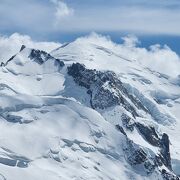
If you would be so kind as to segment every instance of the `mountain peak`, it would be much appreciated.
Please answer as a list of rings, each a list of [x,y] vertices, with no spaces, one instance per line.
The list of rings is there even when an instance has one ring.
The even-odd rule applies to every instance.
[[[20,49],[20,52],[27,47],[24,45],[22,45]]]
[[[43,72],[53,72],[57,71],[63,67],[65,63],[57,58],[55,58],[48,53],[42,50],[32,49],[22,46],[21,51],[16,54],[9,59],[4,65],[9,71],[15,74],[23,73],[28,75],[35,74]]]
[[[121,54],[121,50],[128,49],[123,46],[117,47],[101,37],[80,39],[56,49],[50,53],[41,50],[29,48],[23,45],[18,53],[11,57],[4,66],[0,68],[0,120],[1,137],[0,146],[0,176],[11,180],[13,173],[13,178],[20,179],[25,177],[29,180],[33,179],[44,180],[45,176],[47,180],[68,179],[102,179],[112,179],[117,180],[142,179],[149,180],[153,179],[164,180],[178,179],[180,160],[179,150],[180,150],[178,135],[180,131],[179,114],[179,102],[180,96],[179,77],[175,78],[146,67],[135,58],[129,58],[127,52],[135,53],[137,49],[131,46],[126,53]],[[95,43],[93,38],[98,39]]]

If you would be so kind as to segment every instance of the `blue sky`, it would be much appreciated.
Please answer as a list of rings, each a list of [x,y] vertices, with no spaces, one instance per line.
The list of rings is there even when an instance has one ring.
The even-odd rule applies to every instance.
[[[134,34],[142,37],[147,36],[157,36],[180,37],[180,0],[100,0],[0,0],[0,34],[5,35],[3,34],[9,35],[15,32],[29,35],[33,38],[39,40],[53,40],[68,41],[78,36],[86,34],[95,31],[104,34],[109,34],[115,39],[123,34]]]

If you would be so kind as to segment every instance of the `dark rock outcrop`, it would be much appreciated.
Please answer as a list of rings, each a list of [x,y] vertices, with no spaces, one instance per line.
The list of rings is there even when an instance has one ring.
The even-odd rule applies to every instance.
[[[125,128],[131,131],[133,131],[135,126],[135,123],[133,119],[132,119],[127,115],[123,113],[121,116],[122,123]]]
[[[127,159],[127,160],[132,167],[141,166],[143,172],[144,171],[147,175],[153,173],[156,167],[157,167],[154,162],[152,157],[149,157],[149,156],[145,151],[144,149],[140,147],[131,140],[127,138],[126,144],[124,148],[123,148],[125,155],[125,156]]]
[[[52,56],[44,51],[32,49],[31,54],[30,52],[29,58],[32,59],[39,64],[42,64],[49,59],[53,57]]]
[[[159,138],[157,133],[156,132],[155,128],[151,126],[146,126],[140,123],[136,123],[136,126],[139,131],[145,139],[145,140],[151,144],[151,145],[156,146],[160,146],[160,138]]]
[[[147,174],[149,174],[153,173],[156,167],[156,165],[155,165],[153,160],[149,159],[148,160],[144,162],[144,167]]]
[[[167,172],[164,168],[161,173],[164,180],[180,180],[180,178],[176,175],[171,172]]]
[[[29,54],[28,58],[30,58],[30,60],[34,61],[39,64],[41,65],[42,64],[48,60],[50,59],[55,60],[56,64],[57,64],[61,67],[65,66],[64,65],[64,62],[58,59],[56,59],[53,57],[48,53],[44,51],[33,49],[32,49],[30,54]],[[0,66],[4,66],[8,65],[8,63],[12,61],[16,56],[15,54],[14,56],[13,56],[5,63],[1,63]],[[20,50],[20,52],[24,50],[26,48],[23,44]]]
[[[129,157],[129,159],[130,163],[134,165],[139,164],[140,164],[146,161],[147,157],[147,155],[141,148],[139,149],[134,151],[131,157]]]
[[[161,152],[163,164],[171,170],[172,170],[171,161],[170,153],[169,142],[169,138],[167,134],[165,132],[162,136],[162,138],[160,142],[160,146],[161,150],[160,152]]]
[[[9,62],[13,60],[16,55],[14,55],[5,63],[1,64],[1,66],[6,66]]]
[[[27,47],[24,45],[22,45],[20,49],[20,52]]]
[[[161,169],[164,164],[171,172],[172,169],[171,164],[171,160],[169,146],[169,138],[167,134],[163,134],[162,137],[158,134],[153,126],[144,125],[139,122],[136,122],[130,117],[127,114],[123,113],[121,117],[123,127],[119,125],[115,125],[116,129],[126,136],[127,142],[123,149],[126,157],[129,163],[133,166],[142,166],[146,173],[148,174],[152,173],[155,169]],[[74,81],[79,85],[87,89],[87,92],[90,96],[90,103],[92,108],[97,109],[105,109],[114,106],[119,105],[123,107],[135,118],[139,116],[138,109],[142,110],[146,113],[151,114],[137,97],[134,97],[123,84],[113,71],[106,71],[104,72],[93,69],[88,69],[83,65],[78,63],[74,63],[68,67],[68,74],[73,77]],[[149,150],[139,146],[129,139],[126,133],[126,130],[134,131],[135,126],[145,140],[152,145],[158,147],[160,150],[160,154],[156,154],[152,152],[148,154]]]
[[[3,63],[2,61],[0,64],[0,67],[4,67],[5,65],[4,61]]]
[[[97,109],[103,109],[117,105],[121,105],[122,106],[128,111],[132,114],[133,118],[134,117],[140,116],[139,115],[136,110],[136,108],[146,110],[139,100],[134,97],[133,95],[129,94],[125,87],[124,88],[123,84],[113,71],[108,71],[103,72],[95,70],[87,69],[86,69],[84,65],[77,63],[73,63],[72,65],[68,67],[68,74],[73,77],[75,82],[79,85],[84,87],[87,89],[87,93],[91,96],[91,104],[92,108]]]
[[[29,56],[30,59],[35,61],[36,62],[41,65],[42,64],[46,61],[50,59],[55,59],[58,63],[59,61],[59,65],[62,67],[64,66],[64,62],[57,59],[56,59],[46,52],[45,51],[32,49],[32,50]]]
[[[127,136],[123,128],[124,127],[122,127],[119,125],[114,126],[116,127],[116,129],[126,136]]]
[[[136,165],[144,163],[147,159],[147,155],[145,151],[141,148],[135,144],[134,145],[133,141],[127,138],[127,142],[125,148],[123,149],[127,158],[127,159],[131,165]]]
[[[156,146],[160,148],[160,154],[155,157],[155,161],[156,165],[161,166],[164,164],[169,170],[172,170],[171,161],[170,152],[169,143],[169,139],[168,135],[164,133],[162,136],[162,138],[159,137],[154,127],[148,126],[146,126],[140,123],[136,123],[136,126],[139,131],[145,139],[145,140],[151,144],[151,145]]]

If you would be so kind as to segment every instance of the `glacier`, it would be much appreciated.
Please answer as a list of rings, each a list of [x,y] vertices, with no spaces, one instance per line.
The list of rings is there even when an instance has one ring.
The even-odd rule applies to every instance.
[[[95,35],[79,38],[73,42],[61,45],[48,52],[43,49],[34,48],[23,45],[9,60],[4,56],[0,68],[0,180],[45,180],[95,180],[127,180],[156,180],[173,180],[180,179],[180,145],[179,141],[180,123],[180,88],[179,84],[180,76],[180,62],[173,51],[167,48],[157,50],[156,48],[148,50],[134,46],[118,45],[102,36]],[[173,55],[171,67],[163,63],[161,68],[152,64],[159,54],[162,58],[167,57],[167,63]],[[143,56],[151,60],[146,62]]]

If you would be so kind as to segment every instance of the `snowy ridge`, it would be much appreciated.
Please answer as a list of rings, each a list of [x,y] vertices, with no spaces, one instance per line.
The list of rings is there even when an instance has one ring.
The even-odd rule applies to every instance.
[[[140,62],[135,52],[136,48],[131,48],[134,58],[122,53],[129,48],[119,47],[101,37],[93,38],[81,38],[71,43],[63,45],[49,53],[41,50],[31,49],[23,46],[18,53],[0,66],[0,130],[0,179],[12,180],[17,179],[37,180],[82,179],[86,180],[97,179],[109,180],[128,179],[168,179],[179,179],[180,156],[179,152],[180,148],[177,137],[180,129],[179,119],[180,115],[178,111],[180,94],[179,75],[168,76]]]

